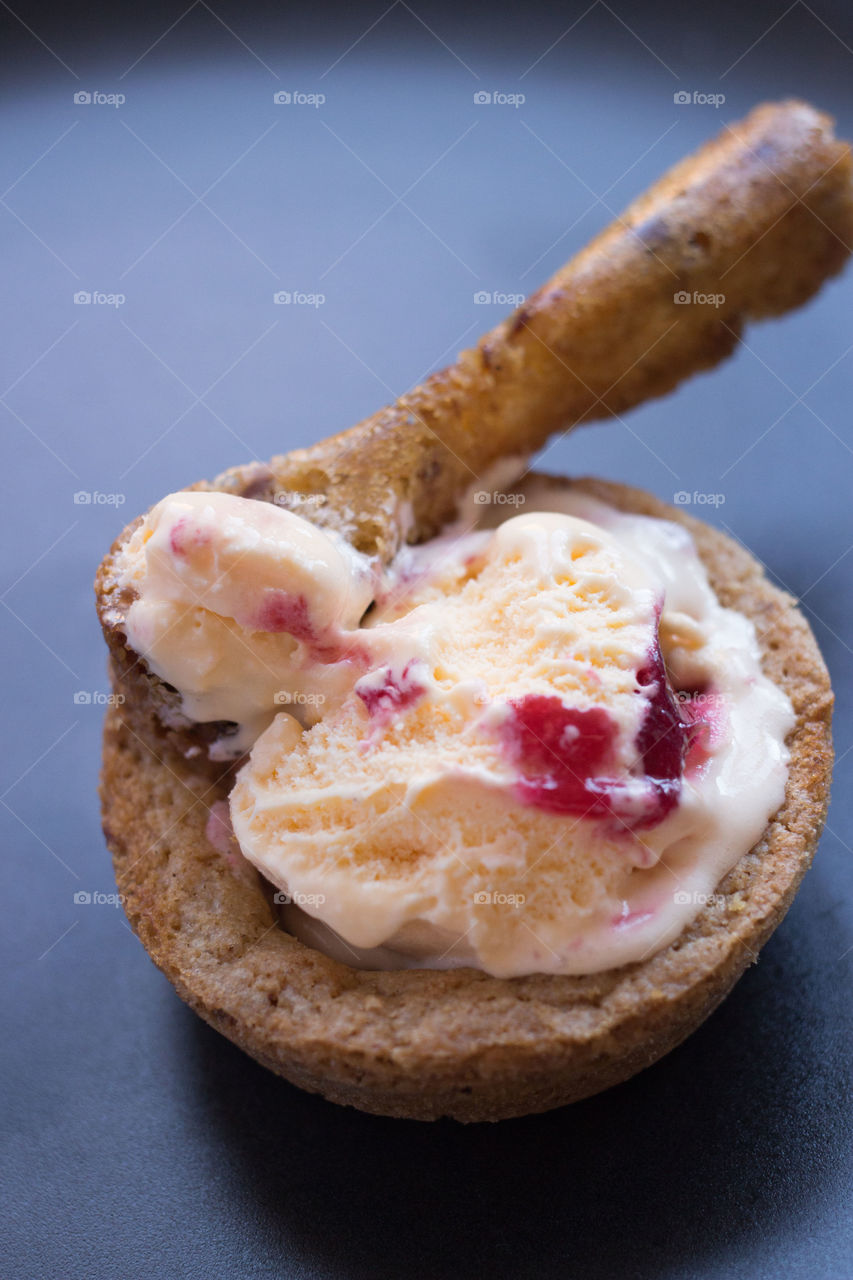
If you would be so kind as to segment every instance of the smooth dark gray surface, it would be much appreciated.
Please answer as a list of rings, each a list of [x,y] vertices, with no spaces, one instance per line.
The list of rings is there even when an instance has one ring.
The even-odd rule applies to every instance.
[[[509,308],[474,303],[475,292],[527,293],[670,163],[760,99],[797,93],[836,113],[842,133],[853,135],[853,23],[841,7],[717,6],[692,15],[579,4],[557,11],[410,5],[288,14],[203,4],[146,10],[132,26],[34,8],[4,17],[0,227],[4,263],[0,376],[5,749],[2,760],[4,1157],[11,1212],[1,1231],[4,1277],[414,1276],[839,1277],[851,1275],[851,975],[851,703],[853,274],[848,273],[799,314],[755,330],[728,365],[620,422],[583,430],[546,451],[544,467],[635,482],[670,500],[677,490],[725,495],[701,513],[738,536],[804,604],[831,668],[838,697],[835,799],[818,858],[787,920],[723,1008],[681,1050],[625,1087],[556,1114],[489,1127],[423,1126],[340,1110],[277,1081],[195,1019],[152,966],[115,906],[74,903],[75,892],[115,892],[95,802],[105,662],[90,592],[96,562],[124,521],[169,490],[230,464],[307,443],[357,420],[447,360]],[[727,95],[722,107],[674,105],[677,89]],[[322,307],[273,304],[279,290],[325,294]],[[77,290],[125,294],[123,306],[73,304]],[[474,104],[475,91],[526,94],[523,106]],[[279,91],[326,94],[323,107],[272,102]],[[125,94],[121,107],[72,102],[78,91]],[[73,503],[77,491],[122,495],[122,506]]]

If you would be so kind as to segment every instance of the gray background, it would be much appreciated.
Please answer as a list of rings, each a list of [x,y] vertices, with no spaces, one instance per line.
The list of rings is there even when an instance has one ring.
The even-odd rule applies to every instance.
[[[724,1007],[680,1051],[629,1084],[570,1110],[493,1127],[419,1126],[335,1108],[277,1081],[194,1018],[151,964],[114,906],[74,904],[75,891],[115,891],[95,797],[106,664],[90,591],[96,563],[123,523],[167,491],[231,464],[311,442],[362,417],[444,363],[510,308],[474,303],[475,292],[528,293],[672,162],[762,98],[799,94],[836,114],[842,135],[853,136],[853,21],[840,6],[777,5],[652,8],[579,3],[554,10],[393,3],[346,10],[302,6],[295,13],[198,3],[150,8],[133,20],[4,7],[1,181],[3,280],[0,386],[5,749],[2,756],[4,1158],[12,1194],[2,1272],[10,1277],[247,1276],[845,1276],[851,1274],[851,703],[853,272],[796,315],[755,329],[726,366],[618,422],[583,429],[545,451],[544,467],[634,482],[669,500],[677,490],[722,494],[724,502],[700,512],[744,542],[802,602],[830,665],[837,693],[835,799],[816,863],[785,923]],[[726,94],[722,107],[674,105],[676,90]],[[322,306],[273,304],[276,291],[325,294]],[[475,91],[526,95],[522,106],[474,104]],[[125,295],[122,306],[74,304],[79,291]],[[273,103],[279,91],[326,95],[323,106]],[[78,91],[125,95],[122,106],[74,103]],[[74,504],[77,492],[120,496],[109,503]]]

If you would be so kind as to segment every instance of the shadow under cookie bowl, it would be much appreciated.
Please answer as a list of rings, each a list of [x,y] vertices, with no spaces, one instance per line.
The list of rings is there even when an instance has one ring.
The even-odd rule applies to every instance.
[[[726,355],[745,321],[797,306],[842,266],[853,229],[850,155],[823,116],[801,102],[763,106],[676,168],[473,350],[374,417],[318,446],[233,470],[166,497],[123,531],[97,572],[97,601],[120,702],[107,711],[101,791],[105,830],[129,920],[151,956],[192,1008],[260,1062],[300,1086],[369,1112],[422,1119],[496,1120],[560,1106],[624,1080],[678,1044],[717,1006],[783,917],[812,858],[825,816],[832,762],[830,681],[811,631],[792,600],[769,582],[753,556],[727,536],[645,492],[621,484],[538,475],[526,462],[555,431],[629,408]],[[717,292],[725,276],[721,308],[683,307],[680,291]]]

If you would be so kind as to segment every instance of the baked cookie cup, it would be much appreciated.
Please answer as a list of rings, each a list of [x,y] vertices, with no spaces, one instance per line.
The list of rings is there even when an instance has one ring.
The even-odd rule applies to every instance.
[[[784,801],[758,841],[727,874],[710,902],[674,942],[637,963],[585,976],[535,975],[502,980],[473,969],[369,971],[350,968],[303,944],[282,929],[271,886],[243,865],[233,866],[209,838],[212,807],[227,798],[237,766],[217,775],[202,752],[187,756],[137,697],[110,708],[106,719],[101,790],[104,828],[128,918],[152,958],[192,1009],[263,1065],[304,1089],[375,1114],[426,1120],[448,1116],[464,1122],[504,1119],[547,1110],[594,1094],[649,1066],[693,1031],[719,1004],[784,916],[814,853],[825,817],[832,764],[830,681],[814,637],[792,598],[769,583],[756,559],[726,535],[639,490],[597,480],[562,481],[621,510],[671,520],[689,529],[720,603],[741,612],[754,622],[765,674],[789,696],[797,720],[787,740],[790,762]],[[119,693],[129,684],[113,650],[113,675]]]

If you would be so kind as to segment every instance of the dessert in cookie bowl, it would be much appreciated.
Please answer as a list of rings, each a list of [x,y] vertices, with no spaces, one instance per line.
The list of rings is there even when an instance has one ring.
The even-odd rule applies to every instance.
[[[371,1112],[423,1119],[496,1120],[570,1103],[626,1078],[674,1047],[716,1007],[782,918],[810,861],[825,817],[832,761],[830,681],[808,624],[747,551],[716,530],[628,485],[536,475],[524,461],[556,431],[636,405],[726,355],[745,321],[798,306],[842,265],[853,228],[849,152],[810,106],[764,106],[670,173],[518,311],[454,364],[366,422],[312,448],[240,468],[165,498],[124,530],[99,569],[96,590],[119,703],[107,712],[102,781],[103,823],[128,917],[152,958],[191,1007],[260,1062],[302,1087]],[[726,277],[720,308],[678,308],[680,290],[710,290]]]

